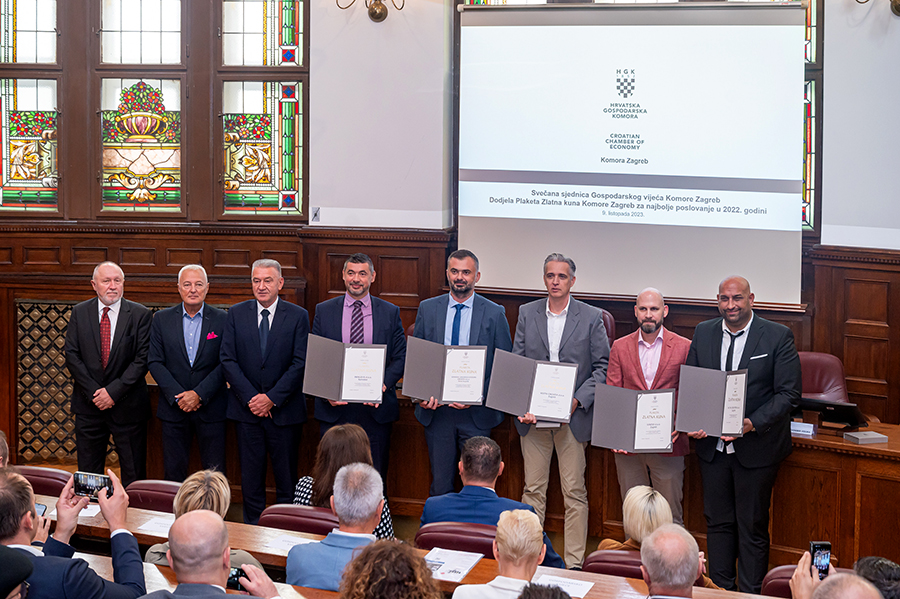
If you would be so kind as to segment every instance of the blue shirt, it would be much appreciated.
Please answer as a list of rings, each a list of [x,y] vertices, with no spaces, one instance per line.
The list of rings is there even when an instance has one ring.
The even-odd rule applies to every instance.
[[[183,312],[183,329],[185,348],[191,365],[193,365],[196,355],[199,342],[202,325],[204,304],[197,313],[192,318],[184,309],[184,304],[182,304]]]
[[[462,303],[463,307],[460,313],[459,345],[470,345],[470,332],[473,306],[475,293]],[[451,345],[453,323],[456,313],[455,306],[460,304],[448,293],[449,306],[445,325],[444,344]]]

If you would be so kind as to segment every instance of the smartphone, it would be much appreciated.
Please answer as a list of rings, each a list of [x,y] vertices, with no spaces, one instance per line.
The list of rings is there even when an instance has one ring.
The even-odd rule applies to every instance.
[[[241,577],[246,578],[246,575],[242,568],[238,567],[232,567],[227,581],[226,588],[241,591],[246,591],[239,582]]]
[[[75,495],[91,497],[93,501],[97,498],[99,490],[105,487],[107,490],[107,496],[111,496],[113,492],[113,486],[110,477],[106,475],[90,473],[78,471],[74,475],[74,491]]]
[[[39,503],[35,503],[35,507],[36,515],[38,516],[42,516],[45,514],[47,507],[46,505]]]
[[[831,543],[826,541],[812,541],[810,544],[810,554],[812,557],[812,565],[817,569],[820,581],[828,575],[831,551]]]

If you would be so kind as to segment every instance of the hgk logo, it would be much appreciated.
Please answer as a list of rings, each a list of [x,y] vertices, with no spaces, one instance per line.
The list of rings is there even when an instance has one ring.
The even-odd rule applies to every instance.
[[[616,88],[619,95],[623,98],[627,98],[633,95],[635,87],[635,69],[616,69]]]

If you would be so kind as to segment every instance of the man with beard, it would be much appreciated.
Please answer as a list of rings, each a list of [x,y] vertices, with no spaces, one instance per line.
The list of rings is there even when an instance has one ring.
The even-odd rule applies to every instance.
[[[647,288],[637,296],[634,312],[640,326],[638,330],[615,341],[611,349],[607,374],[607,385],[636,390],[677,389],[681,365],[686,362],[691,341],[665,328],[662,323],[669,310],[661,293],[653,288]],[[662,494],[670,505],[674,522],[683,526],[683,474],[685,466],[684,456],[689,452],[688,437],[677,433],[673,434],[673,451],[669,453],[648,453],[632,454],[614,449],[618,480],[623,501],[629,489],[638,485],[651,486]]]
[[[432,473],[431,496],[442,495],[453,491],[458,456],[466,439],[477,436],[489,437],[491,429],[503,420],[504,415],[483,405],[487,392],[495,349],[510,351],[512,346],[510,331],[503,307],[474,293],[474,286],[480,278],[478,258],[471,251],[460,249],[450,254],[447,269],[447,278],[450,285],[450,294],[425,300],[419,304],[414,330],[415,337],[446,345],[470,345],[487,346],[487,354],[482,405],[471,406],[455,403],[441,406],[434,397],[416,406],[416,418],[424,425]]]

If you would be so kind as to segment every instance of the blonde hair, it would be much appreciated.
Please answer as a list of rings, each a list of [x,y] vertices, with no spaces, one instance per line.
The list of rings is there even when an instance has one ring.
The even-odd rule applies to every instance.
[[[174,514],[176,519],[188,512],[203,509],[212,511],[224,518],[230,506],[231,500],[231,494],[229,482],[223,474],[214,470],[203,470],[194,473],[183,482],[174,499]]]
[[[543,531],[539,519],[535,513],[520,509],[501,512],[497,526],[496,539],[499,557],[515,566],[519,566],[529,559],[539,556],[543,545]]]
[[[626,536],[639,544],[655,530],[665,524],[671,524],[673,520],[671,509],[667,501],[659,492],[648,486],[641,486],[632,487],[626,495],[623,505],[623,525]]]

